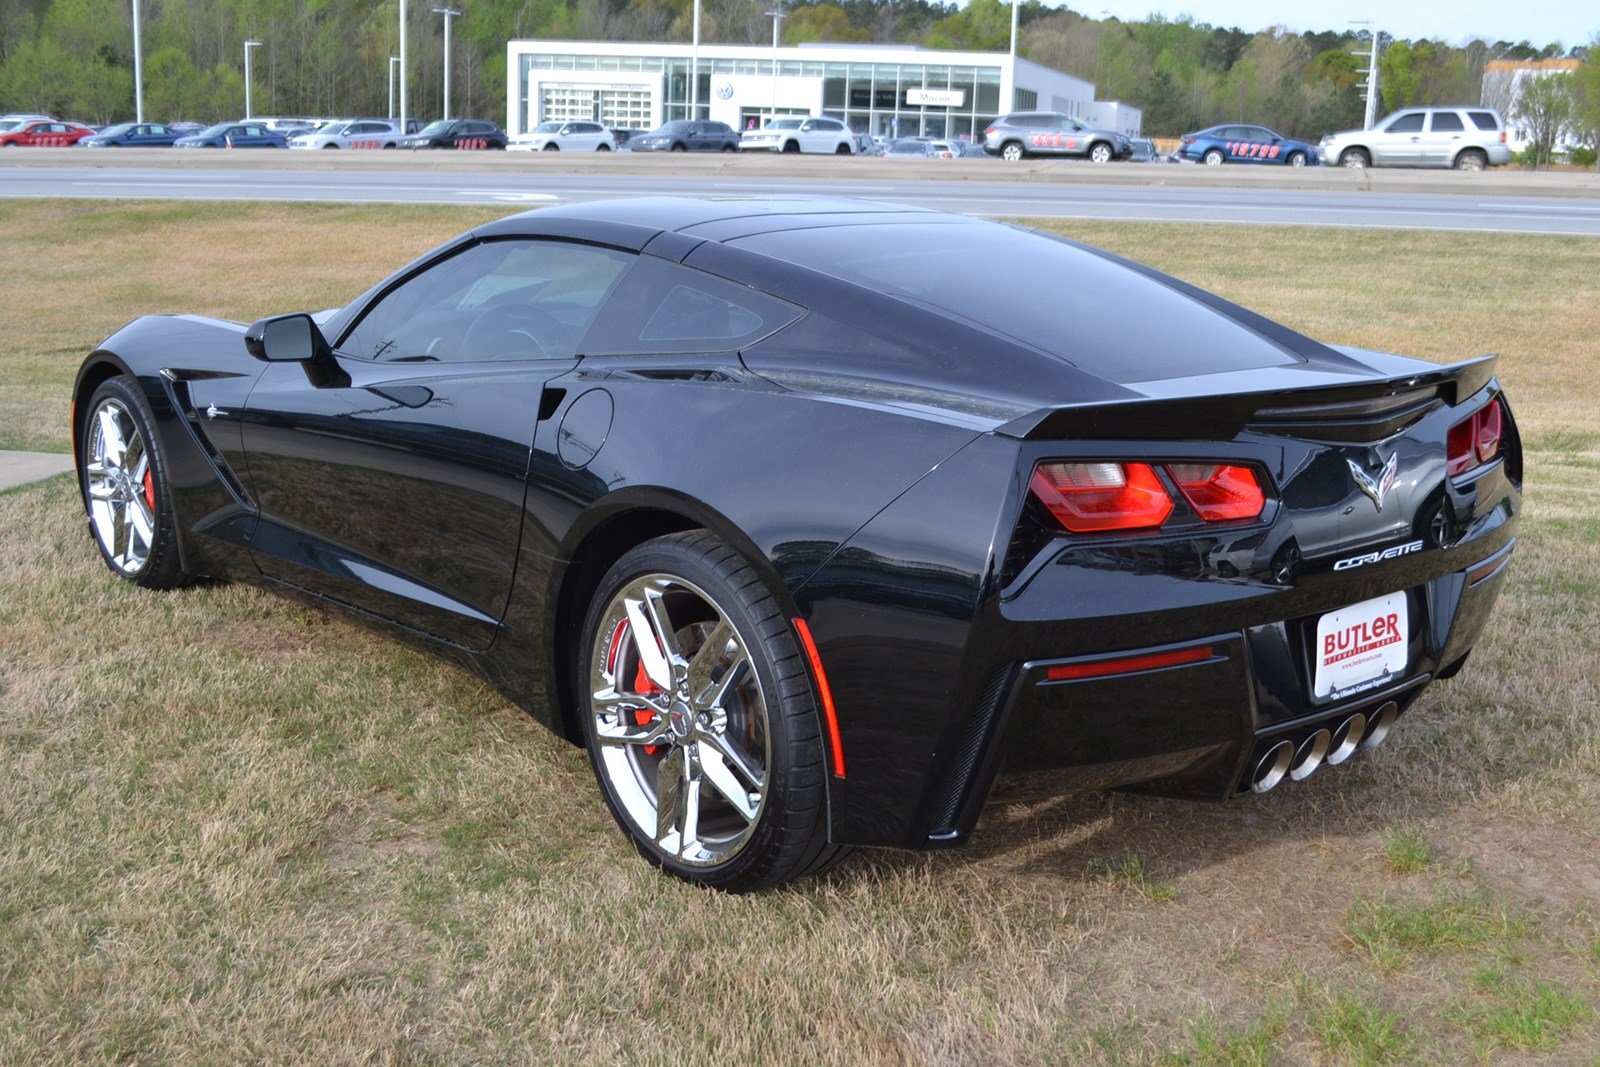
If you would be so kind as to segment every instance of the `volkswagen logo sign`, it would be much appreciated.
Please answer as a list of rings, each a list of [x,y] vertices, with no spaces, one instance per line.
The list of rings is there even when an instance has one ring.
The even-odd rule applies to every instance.
[[[715,95],[722,100],[728,100],[732,98],[734,94],[734,87],[731,82],[725,81],[715,86]]]

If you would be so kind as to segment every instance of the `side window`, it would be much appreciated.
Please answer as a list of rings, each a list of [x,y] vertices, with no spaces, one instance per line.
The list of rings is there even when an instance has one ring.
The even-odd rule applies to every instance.
[[[1465,128],[1458,114],[1452,112],[1434,112],[1431,119],[1431,132],[1462,132]]]
[[[165,126],[158,124],[153,124],[145,127],[144,132],[148,134],[157,135],[164,135],[169,132]]]
[[[1385,132],[1392,133],[1411,133],[1423,131],[1424,114],[1420,112],[1403,114],[1390,123],[1386,128]]]
[[[1493,112],[1485,111],[1472,111],[1467,113],[1473,123],[1479,130],[1490,131],[1497,131],[1500,127],[1498,118]]]
[[[628,253],[579,243],[534,239],[486,240],[422,271],[379,299],[342,341],[340,351],[359,358],[388,362],[468,362],[573,357],[612,286],[635,257]]]
[[[622,355],[732,352],[764,338],[798,318],[802,310],[776,298],[708,274],[649,256],[641,256],[619,283],[584,347],[584,355]]]

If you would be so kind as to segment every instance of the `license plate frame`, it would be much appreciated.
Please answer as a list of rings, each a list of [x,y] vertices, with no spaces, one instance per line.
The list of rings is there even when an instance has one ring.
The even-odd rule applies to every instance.
[[[1312,655],[1312,695],[1315,700],[1328,701],[1345,698],[1398,681],[1405,675],[1410,661],[1410,624],[1409,599],[1404,592],[1394,592],[1331,611],[1317,618]]]

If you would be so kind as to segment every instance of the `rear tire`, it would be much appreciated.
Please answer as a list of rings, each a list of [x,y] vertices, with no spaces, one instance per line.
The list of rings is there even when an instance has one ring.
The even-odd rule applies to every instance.
[[[850,148],[847,144],[841,143],[835,147],[835,155],[844,155],[848,156],[853,154]]]
[[[596,151],[601,152],[607,152],[611,151],[611,147],[606,144],[602,143],[597,145]]]
[[[604,577],[587,611],[574,681],[586,745],[606,804],[643,858],[684,881],[732,892],[759,890],[824,869],[849,851],[826,842],[826,767],[812,682],[788,620],[764,583],[735,550],[703,529],[655,539],[625,553]],[[647,629],[651,639],[640,643],[635,634]]]
[[[171,589],[184,583],[164,453],[149,406],[135,382],[125,375],[108,379],[93,393],[86,407],[79,448],[79,480],[91,533],[106,565],[119,577],[149,589]]]
[[[1001,151],[1001,158],[1008,162],[1018,162],[1026,158],[1026,152],[1022,144],[1016,141],[1006,142]]]
[[[1221,149],[1211,148],[1206,151],[1202,157],[1202,161],[1205,165],[1212,166],[1221,166],[1225,161],[1225,156]]]
[[[1466,171],[1484,171],[1488,165],[1487,155],[1478,149],[1468,149],[1463,151],[1455,158],[1454,165],[1455,169]]]

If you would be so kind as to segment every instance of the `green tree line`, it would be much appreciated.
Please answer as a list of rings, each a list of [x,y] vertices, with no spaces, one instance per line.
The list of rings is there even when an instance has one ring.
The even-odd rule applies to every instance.
[[[1370,43],[1364,32],[1264,30],[1254,33],[1182,19],[1102,20],[1032,0],[1021,5],[1019,49],[1024,58],[1094,81],[1100,97],[1141,106],[1149,135],[1172,135],[1221,121],[1252,121],[1303,137],[1361,124],[1365,58],[1350,54]],[[398,0],[141,0],[146,116],[207,121],[240,116],[244,99],[242,45],[247,38],[265,42],[252,56],[252,96],[257,114],[353,115],[387,113],[389,57],[398,50]],[[131,0],[0,0],[0,110],[36,110],[98,124],[133,117]],[[506,42],[514,38],[589,39],[603,41],[689,40],[693,0],[456,0],[462,15],[453,26],[452,104],[458,114],[500,118],[505,108]],[[838,0],[788,5],[783,41],[896,42],[952,49],[1003,50],[1009,47],[1011,6],[1002,0],[972,0],[964,6],[927,0]],[[1415,104],[1478,103],[1484,66],[1491,60],[1584,56],[1584,48],[1516,41],[1395,40],[1382,38],[1381,112]],[[409,112],[426,117],[439,115],[442,101],[442,20],[425,0],[408,3]],[[702,41],[757,44],[771,39],[770,4],[753,0],[703,0]]]

